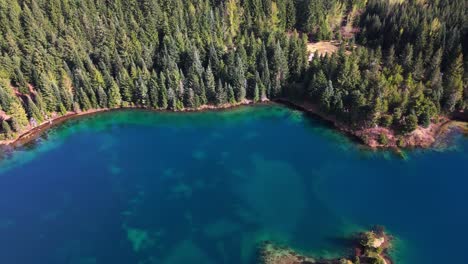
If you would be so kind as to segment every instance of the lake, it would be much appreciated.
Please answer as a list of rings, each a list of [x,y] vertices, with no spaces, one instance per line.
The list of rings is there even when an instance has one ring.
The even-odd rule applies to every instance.
[[[158,113],[146,111],[121,111],[104,113],[66,122],[43,135],[36,141],[6,155],[0,164],[0,263],[30,264],[41,263],[56,264],[137,263],[141,264],[168,263],[234,264],[255,262],[258,244],[266,240],[290,246],[300,252],[326,257],[338,256],[350,252],[342,238],[377,225],[382,225],[395,239],[392,254],[397,264],[468,263],[466,255],[468,231],[468,139],[457,135],[449,148],[406,151],[406,159],[389,151],[373,151],[366,149],[325,125],[297,111],[274,105],[267,105],[216,112],[190,113]]]

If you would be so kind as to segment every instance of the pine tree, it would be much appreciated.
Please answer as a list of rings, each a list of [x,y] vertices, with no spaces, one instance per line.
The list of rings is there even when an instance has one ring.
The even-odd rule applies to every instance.
[[[108,107],[111,108],[117,108],[121,106],[122,102],[122,101],[118,85],[117,84],[115,81],[112,81],[111,85],[108,92]]]
[[[302,67],[303,63],[301,60],[302,57],[300,53],[299,45],[297,37],[297,32],[294,32],[294,37],[290,39],[288,58],[288,65],[291,77],[294,79],[299,79],[302,74],[303,69]]]
[[[262,47],[259,56],[259,70],[261,81],[266,90],[267,96],[270,96],[271,84],[271,76],[269,67],[269,63],[267,58],[267,54],[265,46],[262,43]]]
[[[218,83],[216,90],[216,98],[215,103],[218,107],[219,106],[227,103],[227,92],[220,79],[219,78]]]
[[[293,29],[296,23],[296,6],[294,2],[294,0],[287,0],[286,3],[286,29]]]
[[[260,98],[260,91],[257,83],[255,83],[254,92],[253,101],[256,102],[254,103],[259,102]]]
[[[395,62],[395,49],[394,45],[392,45],[387,52],[387,55],[385,59],[385,66],[388,68],[392,68],[394,66]]]
[[[320,95],[320,92],[326,88],[328,84],[328,82],[324,72],[322,71],[324,70],[319,70],[319,72],[313,76],[308,88],[308,93],[310,97],[315,98]]]
[[[40,92],[44,101],[47,113],[48,112],[53,112],[57,110],[57,97],[54,91],[54,89],[53,84],[45,74],[42,74],[41,77],[40,82],[38,86],[38,89]]]
[[[442,78],[441,68],[442,56],[442,50],[440,49],[434,53],[428,66],[428,70],[426,74],[428,76],[430,88],[431,88],[431,93],[433,100],[437,103],[435,104],[439,105],[443,95]]]
[[[22,131],[23,128],[27,126],[29,122],[28,121],[27,115],[24,109],[19,102],[15,100],[12,103],[9,110],[8,109],[7,114],[11,117],[12,123],[12,127],[14,131],[18,132]]]
[[[12,99],[8,92],[8,91],[6,88],[6,86],[2,85],[1,81],[0,84],[0,108],[4,110],[5,109],[9,109],[12,101]]]
[[[34,97],[35,100],[34,100],[37,107],[41,113],[42,116],[45,116],[46,113],[44,103],[42,97],[40,93],[36,93]]]
[[[235,94],[233,88],[229,83],[227,86],[228,97],[228,101],[230,104],[234,104],[236,103],[236,99]]]
[[[165,82],[165,77],[163,73],[161,72],[159,80],[160,81],[159,85],[160,91],[159,98],[160,98],[158,106],[163,109],[168,109],[169,102],[168,101],[168,95]]]
[[[212,103],[216,101],[216,87],[215,78],[212,71],[211,66],[211,64],[209,64],[206,70],[204,75],[204,79],[205,83],[206,91],[208,102]]]
[[[106,108],[108,105],[108,99],[107,95],[104,90],[101,86],[98,86],[98,98],[99,106],[102,108]],[[64,107],[62,103],[61,105],[63,107]]]
[[[405,47],[404,51],[401,56],[401,62],[400,62],[404,69],[406,73],[410,73],[412,71],[413,67],[413,47],[412,45],[408,43]]]
[[[228,31],[227,32],[229,37],[232,38],[236,37],[239,31],[242,15],[242,10],[240,7],[240,3],[239,5],[238,0],[227,0],[226,7],[226,22]],[[230,44],[229,41],[228,44]]]
[[[14,136],[14,134],[9,124],[4,120],[2,120],[2,132],[4,135],[6,139],[12,139]]]
[[[176,95],[173,89],[171,88],[169,88],[167,92],[167,100],[169,109],[173,110],[177,110],[177,100]]]
[[[70,78],[71,74],[67,73],[67,71],[63,70],[61,70],[60,75],[59,88],[60,86],[60,95],[63,104],[66,109],[71,110],[72,108],[74,98],[73,97],[73,84],[71,79]]]
[[[61,102],[58,108],[60,115],[64,116],[65,115],[67,114],[67,110],[63,104]]]
[[[284,55],[283,51],[279,42],[278,41],[275,47],[272,62],[272,67],[274,75],[273,76],[272,97],[276,97],[280,95],[282,93],[282,89],[285,84],[285,82],[288,77],[288,68],[287,61]]]
[[[326,111],[330,111],[331,109],[331,101],[334,94],[334,89],[331,81],[329,81],[324,90],[321,92],[320,103],[322,106]]]
[[[153,72],[148,84],[148,90],[150,105],[153,108],[158,108],[159,106],[159,85],[156,72]]]
[[[463,55],[461,51],[461,46],[458,49],[458,55],[453,63],[451,64],[446,77],[444,95],[444,100],[445,102],[444,107],[446,110],[451,112],[455,110],[456,106],[461,102],[463,95],[463,71],[464,73],[463,64]]]
[[[141,76],[136,83],[135,87],[136,89],[136,100],[132,100],[135,101],[141,106],[148,106],[148,100],[149,102],[148,95],[148,88],[146,84],[146,82]]]
[[[86,111],[92,109],[92,105],[88,97],[81,87],[77,88],[77,94],[79,105],[81,110]]]
[[[236,67],[232,79],[233,77],[233,87],[235,95],[235,101],[240,102],[244,101],[244,100],[246,96],[246,88],[247,82],[245,77],[244,68],[244,64],[242,60],[239,56],[237,56],[236,63]]]
[[[27,100],[27,106],[26,108],[27,114],[30,119],[34,119],[37,123],[41,123],[43,120],[42,115],[40,111],[37,107],[36,105],[30,97],[28,95]]]
[[[195,98],[194,91],[190,88],[187,87],[184,93],[184,102],[183,102],[185,107],[190,108],[196,108],[197,106],[195,102]]]
[[[387,124],[393,129],[403,129],[413,112],[419,124],[427,125],[432,116],[443,110],[448,113],[466,108],[468,104],[467,68],[465,42],[465,0],[444,0],[422,5],[420,1],[403,1],[398,4],[388,4],[381,1],[271,0],[182,1],[178,0],[80,1],[79,6],[71,1],[47,0],[1,0],[0,9],[0,107],[6,114],[11,113],[12,107],[25,110],[27,118],[45,118],[56,112],[64,113],[74,110],[137,105],[156,108],[180,110],[185,105],[222,104],[251,98],[256,101],[277,96],[294,96],[319,102],[326,90],[327,103],[323,103],[341,122],[352,122],[360,127],[376,123]],[[316,54],[308,67],[307,46],[309,40],[331,39],[340,40],[340,22],[344,16],[347,20],[347,25],[360,28],[355,40],[344,40],[338,52],[321,58]],[[8,125],[16,127],[21,116],[7,121]]]
[[[413,75],[414,79],[418,81],[423,80],[424,76],[424,62],[422,52],[419,52],[417,57],[414,63],[413,68]]]
[[[118,83],[120,88],[120,92],[122,99],[124,103],[128,104],[133,101],[132,100],[132,89],[133,91],[132,85],[133,87],[132,82],[129,75],[128,76],[128,72],[124,69],[119,73],[118,78]]]

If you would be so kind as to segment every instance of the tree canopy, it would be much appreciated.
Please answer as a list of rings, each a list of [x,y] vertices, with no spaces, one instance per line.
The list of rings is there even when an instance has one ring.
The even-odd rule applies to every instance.
[[[343,121],[364,125],[381,125],[410,130],[417,124],[427,125],[433,116],[443,112],[458,111],[467,108],[467,21],[465,0],[416,1],[358,0],[107,0],[0,0],[0,106],[3,138],[11,138],[12,134],[55,115],[72,111],[131,106],[178,110],[185,108],[195,108],[207,104],[215,105],[290,96],[300,87],[304,99],[319,102],[325,111],[337,114]],[[354,38],[343,40],[343,48],[335,54],[323,57],[315,56],[309,64],[307,48],[307,41],[342,39],[342,29],[360,28],[360,33]],[[356,42],[360,48],[352,48]]]

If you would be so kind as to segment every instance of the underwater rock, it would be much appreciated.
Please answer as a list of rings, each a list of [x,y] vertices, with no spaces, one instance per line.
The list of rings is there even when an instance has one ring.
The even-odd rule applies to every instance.
[[[393,264],[387,253],[387,250],[390,246],[390,242],[391,238],[380,229],[359,233],[351,239],[354,245],[354,255],[346,256],[334,259],[321,259],[302,255],[287,247],[278,245],[268,241],[263,243],[260,248],[259,257],[259,263],[264,264],[357,264]]]

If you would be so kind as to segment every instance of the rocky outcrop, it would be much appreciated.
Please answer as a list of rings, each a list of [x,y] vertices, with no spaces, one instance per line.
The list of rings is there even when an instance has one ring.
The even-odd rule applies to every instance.
[[[357,263],[364,264],[393,264],[388,254],[388,250],[391,244],[391,238],[380,229],[377,229],[373,231],[364,232],[357,234],[351,238],[354,245],[354,254],[340,258],[332,259],[323,259],[302,255],[296,252],[292,249],[284,246],[276,245],[271,242],[266,242],[261,245],[259,253],[259,263],[264,264],[353,264]]]

